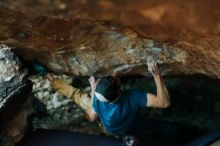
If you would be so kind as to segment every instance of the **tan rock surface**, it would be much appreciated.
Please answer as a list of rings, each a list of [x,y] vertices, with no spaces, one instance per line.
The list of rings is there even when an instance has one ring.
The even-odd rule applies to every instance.
[[[52,70],[56,72],[69,73],[75,75],[109,74],[115,71],[124,74],[147,74],[147,69],[143,66],[146,61],[153,58],[161,64],[162,73],[166,75],[181,74],[190,74],[201,73],[216,78],[220,78],[220,50],[219,7],[220,3],[216,0],[211,3],[207,0],[198,2],[190,1],[186,3],[178,1],[159,2],[149,1],[147,2],[140,0],[134,2],[122,1],[98,1],[94,2],[86,1],[79,1],[63,2],[58,0],[52,1],[39,1],[35,6],[30,2],[25,0],[21,1],[8,1],[8,3],[2,3],[6,7],[0,9],[0,42],[15,47],[15,52],[20,56],[28,60],[36,58]],[[110,20],[112,19],[117,20],[109,22],[99,20]]]

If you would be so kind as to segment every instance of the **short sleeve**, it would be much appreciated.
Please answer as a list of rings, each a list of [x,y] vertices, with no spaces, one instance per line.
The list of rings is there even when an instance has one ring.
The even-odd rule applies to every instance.
[[[136,106],[143,108],[145,108],[147,104],[147,91],[143,90],[133,90],[131,91],[132,93],[132,99],[134,104],[136,104]]]
[[[96,96],[94,96],[93,101],[93,102],[92,106],[95,112],[98,113],[97,104],[98,101],[97,100]]]

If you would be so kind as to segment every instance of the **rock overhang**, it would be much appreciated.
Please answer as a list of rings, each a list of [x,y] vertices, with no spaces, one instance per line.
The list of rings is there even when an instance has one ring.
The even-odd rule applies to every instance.
[[[91,14],[89,9],[84,12],[88,13],[89,17],[70,17],[70,15],[59,17],[54,13],[48,13],[47,17],[39,11],[39,14],[33,13],[29,14],[30,9],[24,6],[23,13],[17,11],[12,8],[1,8],[1,21],[0,25],[2,29],[0,37],[2,43],[15,47],[14,51],[21,57],[30,61],[34,58],[36,58],[53,71],[59,73],[65,73],[75,75],[83,75],[87,76],[92,74],[99,75],[111,74],[115,71],[122,75],[148,75],[147,70],[144,66],[147,60],[152,59],[156,60],[160,64],[163,75],[194,74],[204,74],[216,78],[220,78],[219,62],[220,48],[218,31],[217,27],[204,27],[206,23],[202,21],[202,17],[197,11],[190,8],[190,4],[183,4],[183,8],[180,8],[180,3],[164,4],[155,3],[157,10],[161,10],[161,14],[160,19],[154,19],[147,21],[149,17],[154,17],[153,13],[154,9],[146,9],[146,11],[141,11],[141,15],[145,14],[147,19],[143,18],[143,23],[139,23],[139,14],[133,19],[133,23],[130,21],[122,19],[113,14],[120,14],[123,12],[116,8],[112,8],[111,12],[116,21],[98,21],[103,16],[97,12],[103,10],[95,10]],[[125,1],[125,6],[119,5],[127,13],[126,18],[131,18],[130,9],[127,7],[134,7],[133,11],[143,10],[144,8],[153,5],[144,2],[138,1],[135,6]],[[171,21],[171,18],[176,18],[183,15],[186,9],[189,9],[194,15],[185,14],[188,19],[177,22]],[[203,9],[202,13],[212,8],[217,8],[213,5],[209,6],[203,10],[205,2],[200,2],[197,9]],[[213,17],[209,18],[211,23],[217,22],[213,19],[217,12],[209,12],[213,13]],[[100,7],[98,3],[99,6],[93,5],[88,7]],[[114,1],[108,3],[115,5]],[[161,9],[163,4],[166,9]],[[170,11],[176,12],[175,16]],[[143,2],[143,8],[139,6]],[[194,2],[191,7],[195,7]],[[67,11],[72,12],[69,8]],[[181,21],[183,25],[179,25]],[[216,32],[212,31],[216,28]],[[208,16],[204,15],[205,19]],[[193,19],[198,21],[191,21]]]

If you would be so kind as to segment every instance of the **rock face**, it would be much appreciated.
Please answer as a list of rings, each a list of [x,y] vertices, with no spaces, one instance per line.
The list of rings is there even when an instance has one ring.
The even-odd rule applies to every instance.
[[[19,62],[18,58],[14,56],[14,54],[10,52],[10,48],[6,47],[8,46],[1,45],[0,48],[0,60],[1,58],[0,65],[1,70],[0,75],[0,80],[1,82],[5,82],[10,81],[13,77],[18,75],[19,73],[19,67],[21,63]]]
[[[1,129],[0,134],[1,142],[0,140],[0,145],[3,146],[13,146],[15,145],[22,139],[28,128],[28,118],[34,111],[32,107],[32,100],[30,97],[29,100],[27,100],[19,106],[16,110],[17,110],[13,115],[13,116],[5,125],[3,129]]]
[[[27,79],[25,76],[26,74],[25,70],[23,70],[22,66],[19,60],[10,50],[11,49],[6,46],[2,45],[0,45],[0,65],[1,69],[0,76],[0,127],[0,145],[7,146],[12,146],[14,145],[22,138],[26,128],[27,124],[27,118],[31,111],[27,109],[21,108],[20,106],[27,98],[30,93],[31,89],[31,83]]]
[[[219,21],[216,19],[219,13],[217,9],[218,2],[207,7],[205,2],[199,3],[197,10],[194,1],[188,5],[183,5],[183,9],[181,9],[181,3],[165,4],[159,5],[146,3],[142,1],[138,1],[136,5],[126,2],[124,6],[119,3],[120,8],[114,8],[115,2],[98,2],[93,5],[86,0],[84,4],[91,8],[95,8],[102,7],[109,11],[105,14],[113,14],[108,17],[98,13],[103,11],[102,9],[94,10],[87,10],[83,13],[90,14],[86,17],[76,14],[82,14],[81,9],[77,9],[75,13],[69,9],[64,12],[71,12],[65,15],[56,9],[54,4],[48,12],[48,16],[42,16],[46,10],[45,8],[50,5],[45,3],[45,7],[42,7],[42,12],[40,12],[40,7],[33,7],[33,11],[30,7],[22,7],[23,13],[15,10],[16,4],[13,0],[10,8],[1,8],[0,13],[0,42],[14,47],[15,52],[24,59],[30,61],[34,58],[38,60],[54,72],[63,73],[67,73],[75,75],[88,75],[95,74],[97,75],[110,74],[114,72],[125,75],[131,74],[140,75],[147,75],[147,70],[144,66],[147,60],[154,59],[161,65],[162,74],[166,75],[181,74],[190,74],[201,73],[216,78],[220,78],[220,57]],[[99,19],[115,19],[121,22],[107,21],[100,21],[89,18],[93,17]],[[122,14],[120,7],[126,12],[125,18],[129,18],[129,20],[120,18],[117,14]],[[208,25],[201,20],[208,17],[213,26]],[[138,15],[134,14],[134,22],[131,21],[132,12],[138,11]],[[201,16],[204,12],[209,12],[213,14],[211,18],[207,15]],[[67,5],[58,3],[59,8],[66,9]],[[182,19],[178,22],[174,21],[179,19],[179,17],[187,18],[187,20]],[[36,9],[40,13],[33,13]],[[72,3],[79,3],[79,0]],[[80,2],[79,6],[84,5]],[[128,28],[126,25],[133,26]],[[152,10],[151,8],[145,6],[152,6]],[[212,12],[208,10],[217,10]],[[140,20],[143,16],[143,22]],[[128,9],[133,7],[134,10]],[[184,15],[187,10],[186,17]],[[23,2],[27,4],[25,0]],[[172,14],[176,12],[176,15]]]
[[[0,76],[0,115],[2,118],[0,119],[0,123],[2,124],[8,120],[13,112],[14,112],[16,108],[28,94],[28,88],[30,94],[31,86],[30,84],[25,77],[27,72],[26,71],[22,69],[22,66],[19,60],[10,50],[11,49],[6,46],[2,45],[0,47],[0,65],[1,69]]]
[[[30,79],[33,83],[33,88],[32,92],[35,97],[36,97],[34,101],[34,107],[36,112],[33,117],[32,122],[33,128],[36,129],[40,128],[41,129],[59,129],[77,132],[84,133],[95,134],[97,135],[102,133],[100,126],[98,126],[97,122],[92,122],[88,121],[85,117],[85,112],[77,105],[71,100],[63,96],[57,92],[53,90],[48,80],[39,76],[31,76]],[[68,83],[70,84],[75,80],[71,77],[64,75],[60,76],[55,76],[53,77],[58,78],[64,80]],[[83,92],[85,92],[89,94],[90,90],[88,89],[82,89]]]

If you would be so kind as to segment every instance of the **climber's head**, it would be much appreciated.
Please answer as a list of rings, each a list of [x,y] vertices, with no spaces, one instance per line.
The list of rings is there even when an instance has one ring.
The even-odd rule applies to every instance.
[[[112,103],[116,101],[117,101],[117,100],[120,95],[120,85],[119,81],[115,78],[111,76],[105,76],[107,77],[102,77],[98,83],[96,87],[95,94],[98,99],[103,102],[107,102]]]

